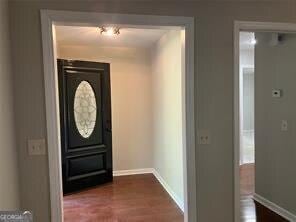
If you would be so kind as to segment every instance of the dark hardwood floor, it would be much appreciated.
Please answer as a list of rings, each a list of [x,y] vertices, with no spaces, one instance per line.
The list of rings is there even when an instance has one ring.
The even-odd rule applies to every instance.
[[[145,174],[143,175],[139,175],[115,177],[113,183],[111,183],[87,190],[74,194],[68,195],[64,197],[64,222],[183,222],[183,212],[178,207],[161,185],[152,174]]]
[[[136,175],[130,176],[114,177],[114,181],[111,183],[73,194],[64,197],[64,214],[65,222],[182,222],[184,221],[182,212],[157,180],[152,174],[145,174],[143,175]],[[287,222],[286,220],[271,211],[260,204],[253,201],[252,196],[254,192],[254,164],[242,165],[240,170],[241,176],[241,222]]]
[[[253,200],[254,188],[254,171],[255,173],[254,164],[245,164],[240,167],[240,175],[241,209],[241,222],[288,222],[287,220],[283,219],[283,218],[267,208]]]

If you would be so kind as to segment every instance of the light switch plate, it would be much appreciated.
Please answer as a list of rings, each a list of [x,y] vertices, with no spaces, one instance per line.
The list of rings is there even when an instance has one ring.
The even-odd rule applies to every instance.
[[[210,133],[209,130],[199,130],[198,133],[198,143],[203,145],[207,145],[211,143]]]
[[[288,121],[286,120],[282,120],[281,123],[281,131],[288,131]]]
[[[45,143],[45,139],[29,139],[28,142],[28,151],[29,155],[45,155],[46,153]]]

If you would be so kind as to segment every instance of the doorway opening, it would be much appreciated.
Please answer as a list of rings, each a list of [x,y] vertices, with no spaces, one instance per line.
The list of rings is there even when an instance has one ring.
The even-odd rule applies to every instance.
[[[291,204],[295,199],[293,195],[294,191],[289,188],[294,186],[294,181],[283,179],[294,162],[289,159],[292,154],[289,143],[285,142],[289,136],[288,119],[294,103],[289,98],[295,96],[291,91],[291,81],[293,82],[293,72],[295,64],[293,59],[295,39],[295,24],[255,22],[235,22],[234,35],[234,60],[235,98],[234,109],[235,135],[234,139],[235,147],[234,171],[235,201],[235,221],[277,221],[281,222],[294,221],[296,217],[292,210],[295,204]]]
[[[135,102],[130,99],[116,99],[109,104],[113,105],[113,102],[123,108],[123,113],[130,118],[130,122],[118,124],[117,132],[123,131],[126,135],[128,130],[133,130],[133,134],[122,138],[118,144],[125,148],[125,157],[112,166],[114,176],[136,174],[145,174],[140,176],[139,180],[144,182],[148,172],[158,179],[153,179],[153,183],[160,185],[160,192],[166,195],[165,200],[171,199],[170,203],[181,210],[184,210],[184,216],[180,217],[175,215],[161,215],[171,222],[170,217],[177,218],[186,221],[196,221],[196,194],[195,167],[194,112],[193,49],[194,36],[193,31],[193,20],[190,18],[130,15],[70,12],[65,12],[44,10],[41,13],[44,61],[49,61],[44,63],[45,93],[46,97],[48,146],[53,148],[48,150],[49,162],[50,180],[52,221],[59,222],[64,220],[62,174],[62,151],[60,134],[61,128],[58,90],[58,76],[59,67],[57,63],[58,56],[66,63],[63,69],[68,69],[73,73],[78,71],[84,73],[93,72],[95,67],[87,67],[75,66],[75,62],[81,64],[86,62],[91,62],[110,65],[110,74],[111,78],[110,92],[115,94],[114,91],[119,90],[117,94],[121,96],[126,95],[120,90],[129,90],[134,93],[128,95],[132,98],[137,98],[137,102],[130,107],[134,108],[131,112],[128,106]],[[102,48],[98,50],[94,46],[94,51],[99,51],[99,61],[94,58],[87,58],[81,55],[88,50],[77,47],[79,45],[75,41],[81,37],[83,33],[76,33],[76,38],[70,49],[77,52],[80,57],[70,58],[61,53],[67,53],[62,49],[69,47],[64,45],[60,49],[58,44],[65,40],[70,32],[64,32],[64,38],[59,38],[57,34],[61,26],[71,28],[91,28],[96,30],[97,37],[101,37],[101,33],[97,29],[103,26],[106,27],[112,26],[120,27],[120,31],[123,33],[129,29],[138,29],[136,36],[132,41],[128,39],[127,44],[138,44],[144,41],[148,35],[152,38],[158,35],[160,31],[164,31],[166,36],[157,40],[166,39],[161,43],[167,43],[167,37],[173,35],[177,31],[182,43],[177,54],[169,47],[165,54],[169,57],[175,59],[176,55],[180,54],[180,61],[167,64],[168,59],[162,56],[157,56],[162,54],[163,49],[160,44],[155,56],[148,56],[144,54],[137,54],[135,49],[130,51],[125,49],[107,50]],[[161,169],[162,163],[166,162],[177,163],[176,159],[169,159],[168,155],[164,155],[164,160],[158,159],[159,165],[152,165],[152,167],[147,167],[149,162],[149,155],[139,151],[144,147],[140,146],[136,149],[128,150],[132,146],[136,147],[134,141],[147,142],[151,142],[149,139],[140,137],[144,130],[143,126],[137,127],[140,122],[146,122],[147,128],[156,126],[160,128],[160,132],[173,133],[181,129],[181,137],[179,147],[179,155],[174,155],[182,159],[177,168],[173,163],[169,168],[165,167]],[[180,91],[177,95],[181,98],[178,109],[162,110],[161,115],[158,116],[152,107],[161,107],[164,103],[167,107],[172,103],[176,105],[177,97],[164,93],[164,96],[151,95],[142,98],[143,94],[149,87],[138,84],[120,84],[128,80],[149,83],[151,87],[155,87],[155,91],[163,92],[165,87],[159,87],[160,83],[166,83],[171,81],[169,74],[176,72],[176,70],[181,70],[177,84],[167,88],[175,92]],[[112,84],[112,61],[105,57],[109,52],[114,53],[111,58],[116,60],[121,57],[124,67],[128,67],[128,60],[133,62],[134,67],[130,68],[126,76],[132,73],[138,75],[124,79],[123,69],[119,70],[117,76],[119,81],[113,80],[120,87],[116,89]],[[73,121],[70,125],[80,133],[80,136],[91,137],[92,133],[96,131],[91,124],[86,133],[79,130],[79,120],[74,112],[73,118],[68,118]],[[174,124],[164,128],[160,123],[161,118],[168,118],[180,111],[181,115],[179,125]],[[177,185],[181,191],[181,198],[180,198],[171,182],[163,173],[167,173],[168,177],[176,175],[179,171],[183,175],[183,180],[179,180]],[[163,76],[155,81],[143,81],[147,76],[148,69],[158,77],[163,73],[168,76]],[[75,161],[70,164],[77,172],[90,174],[98,172],[86,172],[79,168],[83,163],[79,161]],[[128,178],[123,181],[118,181],[114,180],[113,185],[119,185],[120,188],[125,187],[126,183],[130,185],[133,184]],[[157,121],[147,121],[150,117],[146,115],[134,115],[134,111],[149,112]],[[82,81],[77,86],[75,90],[63,89],[72,95],[76,95]],[[157,32],[151,35],[148,33],[141,37],[139,29],[147,29],[147,31]],[[172,148],[171,139],[158,144],[162,147],[167,146]],[[109,44],[117,38],[121,34],[117,32],[116,36],[108,36],[112,38],[104,43]],[[149,68],[143,69],[143,64],[150,61],[154,65]],[[140,157],[139,153],[147,158],[134,158],[130,161],[131,154],[136,154]],[[116,119],[119,111],[115,109],[112,112],[112,118]],[[97,110],[100,109],[101,101],[96,99],[95,106]],[[154,106],[147,104],[154,97],[157,99]],[[116,130],[116,122],[112,121],[112,128],[107,130],[111,131]],[[81,88],[86,88],[93,89],[91,79],[85,82],[91,86]],[[113,153],[113,160],[120,160],[121,155],[116,156],[116,152]],[[167,72],[162,72],[154,71],[155,67],[163,69]],[[163,155],[164,150],[162,150],[156,155],[154,154],[157,158]],[[81,179],[80,175],[72,175],[72,179]],[[67,112],[73,112],[73,106],[69,106]],[[157,132],[156,135],[162,137],[157,139],[161,141],[164,136]],[[146,168],[138,168],[137,164],[144,164]],[[131,167],[118,167],[125,164],[131,164]],[[137,206],[137,201],[133,200],[129,202]],[[133,194],[133,189],[129,188],[127,192]],[[105,45],[112,48],[119,47],[115,45],[109,46]],[[101,116],[97,114],[94,122]],[[148,203],[150,210],[153,203]],[[102,163],[104,164],[106,160],[102,157]],[[91,164],[87,167],[99,166]],[[111,193],[117,192],[111,188]],[[155,208],[154,213],[159,214]],[[166,68],[173,66],[171,70]],[[176,87],[180,87],[180,90],[176,90]],[[154,194],[146,194],[148,197]],[[97,212],[98,206],[93,212]],[[116,138],[113,143],[116,144]],[[123,143],[124,140],[129,142]],[[88,47],[89,50],[93,47]],[[143,105],[138,105],[147,102]],[[134,188],[139,186],[134,185]],[[96,41],[98,38],[92,40]]]
[[[79,221],[83,219],[116,221],[141,219],[141,221],[149,221],[158,219],[162,221],[184,221],[184,181],[183,146],[182,91],[182,49],[184,38],[184,31],[179,27],[158,29],[133,26],[133,27],[113,25],[117,29],[117,33],[105,34],[100,27],[65,26],[55,26],[57,56],[58,62],[60,110],[61,114],[61,142],[62,156],[64,221]]]
[[[255,211],[255,206],[253,201],[253,197],[255,189],[255,122],[254,118],[255,114],[254,104],[255,105],[254,86],[255,82],[254,61],[256,40],[254,32],[240,32],[240,115],[241,119],[240,137],[241,138],[240,145],[240,170],[240,197],[242,205],[241,206],[241,213],[242,221],[246,222],[256,218]],[[252,209],[254,215],[251,215]]]

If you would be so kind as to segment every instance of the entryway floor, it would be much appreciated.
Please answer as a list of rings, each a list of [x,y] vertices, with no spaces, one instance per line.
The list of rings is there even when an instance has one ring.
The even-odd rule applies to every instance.
[[[114,182],[77,193],[65,196],[64,199],[64,222],[141,222],[183,222],[183,212],[178,207],[155,177],[151,174],[145,174],[139,175],[114,177]]]

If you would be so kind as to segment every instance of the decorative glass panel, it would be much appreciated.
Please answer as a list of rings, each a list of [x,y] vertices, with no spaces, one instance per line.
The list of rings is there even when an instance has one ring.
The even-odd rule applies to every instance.
[[[95,94],[90,84],[86,81],[82,81],[78,86],[75,93],[74,102],[74,115],[76,126],[80,134],[83,138],[87,138],[90,137],[94,130],[96,122],[97,114],[97,108]]]

